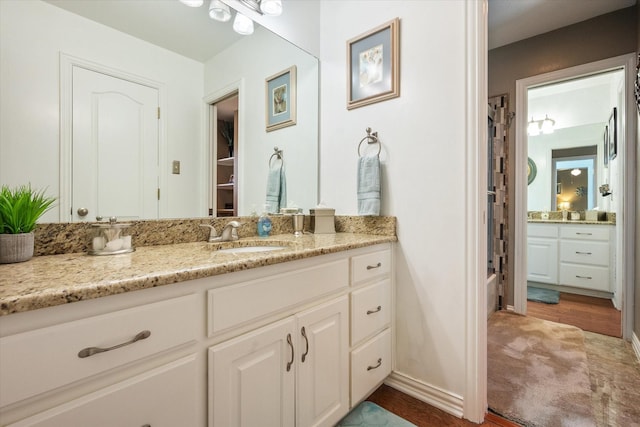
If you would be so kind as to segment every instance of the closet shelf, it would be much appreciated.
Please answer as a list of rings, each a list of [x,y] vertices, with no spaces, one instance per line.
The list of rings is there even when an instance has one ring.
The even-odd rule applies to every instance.
[[[221,166],[234,166],[234,157],[228,157],[226,158],[221,158],[217,160],[217,164]]]

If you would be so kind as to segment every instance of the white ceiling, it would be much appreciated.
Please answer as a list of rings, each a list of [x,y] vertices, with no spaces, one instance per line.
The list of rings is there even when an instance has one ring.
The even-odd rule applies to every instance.
[[[488,14],[488,45],[489,49],[495,48],[551,31],[620,9],[633,6],[637,0],[488,0],[489,5]]]

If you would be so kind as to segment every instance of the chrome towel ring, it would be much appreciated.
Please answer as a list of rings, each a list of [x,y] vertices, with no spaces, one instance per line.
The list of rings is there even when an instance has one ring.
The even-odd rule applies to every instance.
[[[371,128],[367,127],[366,129],[367,135],[359,142],[358,147],[358,156],[361,157],[362,155],[360,151],[362,143],[366,141],[368,145],[369,144],[378,144],[378,151],[376,155],[379,157],[381,150],[381,144],[378,138],[378,133],[376,132],[371,132]]]

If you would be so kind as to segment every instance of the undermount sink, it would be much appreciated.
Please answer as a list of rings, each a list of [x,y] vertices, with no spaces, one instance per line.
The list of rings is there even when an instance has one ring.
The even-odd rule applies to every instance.
[[[219,249],[215,252],[226,253],[237,253],[260,252],[264,252],[281,250],[288,248],[285,246],[246,246],[242,247],[238,247],[223,249]]]

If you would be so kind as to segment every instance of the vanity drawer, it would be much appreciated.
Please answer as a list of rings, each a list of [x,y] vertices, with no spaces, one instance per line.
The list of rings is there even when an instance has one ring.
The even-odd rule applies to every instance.
[[[383,329],[391,323],[391,283],[389,279],[385,280],[355,291],[351,295],[351,344],[354,345],[376,332]]]
[[[351,400],[352,404],[360,401],[365,397],[389,375],[391,371],[391,338],[390,329],[387,329],[373,338],[351,353]]]
[[[351,260],[351,281],[352,285],[360,284],[373,278],[388,274],[390,273],[391,255],[389,249],[352,257]]]
[[[198,308],[195,294],[74,321],[5,337],[0,340],[0,408],[38,394],[45,392],[195,340],[196,322]],[[114,347],[109,351],[96,353],[87,357],[80,357],[81,350],[92,347],[107,348]],[[150,331],[149,336],[127,345],[117,346],[131,341],[143,331]]]
[[[605,226],[579,227],[581,226],[567,226],[565,227],[560,227],[560,237],[563,239],[592,240],[609,241],[610,232],[609,227]]]
[[[605,267],[590,266],[560,263],[560,284],[565,285],[610,292],[611,291],[610,286],[609,269]]]
[[[539,224],[527,223],[527,235],[530,237],[556,238],[558,237],[558,226],[554,224]]]
[[[339,290],[348,287],[348,259],[342,259],[320,265],[273,276],[214,289],[208,291],[208,333],[210,337],[218,333],[279,312],[316,298]]]
[[[197,389],[195,356],[189,356],[111,386],[9,425],[9,427],[45,427],[78,426],[106,427],[121,426],[151,426],[156,427],[193,426],[197,425],[196,414]]]
[[[593,265],[597,265],[605,267],[609,267],[609,250],[610,246],[608,242],[592,242],[568,240],[562,240],[560,243],[560,260],[564,262],[576,263]]]

